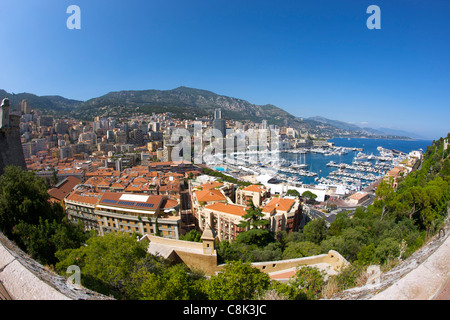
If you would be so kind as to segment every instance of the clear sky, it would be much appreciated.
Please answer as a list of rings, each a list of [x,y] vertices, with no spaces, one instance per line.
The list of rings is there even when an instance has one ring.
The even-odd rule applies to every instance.
[[[375,128],[382,126],[411,131],[433,140],[450,132],[450,0],[327,0],[259,1],[251,0],[68,0],[0,0],[0,88],[13,93],[28,92],[40,95],[60,95],[68,98],[85,100],[117,90],[172,89],[182,85],[212,91],[216,93],[244,99],[257,104],[273,104],[299,117],[321,116]],[[374,4],[381,8],[381,30],[370,30],[366,27],[367,7]],[[81,30],[69,30],[66,25],[68,5],[78,5],[81,10]]]

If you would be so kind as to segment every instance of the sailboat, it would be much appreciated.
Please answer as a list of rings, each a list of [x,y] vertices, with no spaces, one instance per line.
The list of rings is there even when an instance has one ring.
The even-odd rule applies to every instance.
[[[305,168],[309,166],[306,164],[306,162],[305,153],[303,153],[303,163],[298,164],[299,168]]]
[[[291,167],[291,168],[296,169],[303,169],[308,167],[307,163],[306,165],[305,157],[305,153],[303,153],[303,164],[301,160],[300,163],[292,164]]]

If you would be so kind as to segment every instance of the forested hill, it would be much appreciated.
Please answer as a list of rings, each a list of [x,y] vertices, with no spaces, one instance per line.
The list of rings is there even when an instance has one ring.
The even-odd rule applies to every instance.
[[[212,117],[216,108],[220,108],[224,119],[259,122],[266,119],[269,124],[292,127],[304,133],[315,134],[319,137],[355,137],[390,138],[404,139],[408,137],[403,136],[372,133],[366,131],[356,126],[349,128],[313,119],[305,119],[297,117],[277,106],[270,104],[260,105],[254,104],[242,99],[225,96],[205,90],[185,87],[182,86],[171,90],[139,90],[111,92],[102,96],[88,100],[72,111],[70,115],[76,118],[89,121],[96,116],[106,117],[110,116],[129,117],[134,114],[139,113],[148,114],[170,112],[175,117],[181,119],[194,119],[198,117]]]
[[[56,112],[68,112],[74,109],[78,106],[81,105],[82,101],[72,99],[68,99],[60,96],[55,95],[49,96],[39,96],[34,94],[28,93],[9,93],[4,90],[0,90],[0,100],[7,97],[10,101],[13,110],[20,110],[20,104],[22,100],[27,100],[31,108],[40,110],[45,111],[49,113]]]
[[[261,121],[265,119],[280,125],[294,125],[300,122],[296,117],[281,109],[272,105],[256,105],[244,100],[217,94],[210,91],[185,87],[180,87],[170,90],[148,90],[111,92],[103,96],[91,99],[82,104],[82,105],[71,113],[75,116],[87,115],[94,116],[101,110],[112,114],[117,113],[120,108],[127,107],[135,112],[137,110],[148,114],[154,113],[170,112],[179,118],[188,119],[193,119],[197,117],[213,116],[215,108],[222,108],[222,116],[224,119]]]

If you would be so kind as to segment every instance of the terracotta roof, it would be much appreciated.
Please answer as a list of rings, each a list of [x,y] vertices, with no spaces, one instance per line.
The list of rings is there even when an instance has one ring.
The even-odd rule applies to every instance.
[[[85,180],[84,184],[87,184],[95,186],[99,183],[99,181],[96,177],[93,177],[89,178],[86,182]]]
[[[123,184],[119,183],[116,182],[115,184],[114,182],[113,186],[112,184],[110,188],[113,189],[125,189],[125,186]]]
[[[222,194],[220,190],[202,190],[200,191],[195,191],[195,194],[198,201],[210,202],[211,201],[225,201],[226,199],[224,195]]]
[[[97,186],[102,187],[109,187],[111,184],[112,183],[108,180],[105,179],[103,180],[99,183],[98,182]]]
[[[166,209],[175,207],[179,204],[178,203],[176,200],[171,199],[167,199],[164,203],[161,208]]]
[[[75,186],[81,183],[81,180],[75,177],[71,176],[69,176],[59,183],[53,188],[48,191],[51,197],[56,199],[60,201],[60,200],[64,199],[65,196],[70,193]]]
[[[223,186],[223,183],[222,183],[215,181],[211,181],[213,182],[208,182],[199,186],[200,187],[204,190],[214,189],[214,188]]]
[[[131,184],[126,187],[125,191],[130,192],[139,192],[141,191],[141,187],[140,184]]]
[[[92,204],[96,205],[98,201],[101,195],[101,194],[98,193],[84,192],[75,191],[73,192],[67,196],[67,200],[75,201],[83,203]]]
[[[159,190],[161,192],[172,191],[179,192],[180,190],[180,188],[179,184],[169,184],[167,185],[162,185]]]
[[[356,193],[355,193],[348,197],[350,198],[348,199],[359,200],[365,197],[366,195],[367,197],[367,193],[358,192]]]
[[[286,199],[284,198],[274,197],[267,205],[263,207],[262,212],[271,212],[275,209],[281,211],[289,211],[293,205],[295,201],[294,199]]]
[[[265,191],[265,188],[263,186],[259,185],[251,185],[246,187],[242,190],[245,191],[258,192]]]
[[[386,174],[389,176],[394,176],[394,177],[399,175],[401,173],[399,172],[404,172],[405,170],[404,168],[400,167],[394,167],[393,169],[389,170]]]
[[[137,209],[144,210],[149,210],[154,211],[158,209],[161,205],[165,197],[158,195],[141,195],[123,193],[115,192],[105,192],[102,197],[99,203],[104,205],[117,207]]]
[[[81,180],[77,178],[72,176],[69,176],[63,180],[54,187],[60,190],[66,194],[70,192],[74,187],[82,182]]]
[[[134,179],[133,182],[133,183],[137,184],[140,183],[144,183],[148,182],[148,180],[142,177],[138,177]]]
[[[141,190],[144,191],[152,190],[156,189],[156,185],[151,184],[149,183],[145,183],[147,184],[143,184],[141,187]]]
[[[234,215],[241,216],[242,216],[248,213],[246,211],[249,207],[231,204],[223,203],[221,203],[217,202],[219,203],[214,203],[206,206],[205,209],[221,212]]]
[[[269,274],[269,277],[272,279],[285,279],[290,278],[295,276],[296,272],[296,270],[289,269],[283,272],[276,272],[278,273]]]
[[[66,194],[62,190],[55,188],[51,188],[53,189],[48,190],[48,192],[52,199],[53,198],[59,200],[65,199],[64,198]]]

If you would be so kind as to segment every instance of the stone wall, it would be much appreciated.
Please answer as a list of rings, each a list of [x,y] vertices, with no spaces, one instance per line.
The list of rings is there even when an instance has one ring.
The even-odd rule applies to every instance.
[[[448,282],[450,278],[450,221],[448,217],[444,228],[425,245],[395,267],[379,275],[379,280],[375,282],[343,291],[330,298],[336,300],[430,300],[435,299],[437,295]]]
[[[345,266],[349,264],[347,260],[340,255],[337,251],[331,250],[327,254],[323,254],[314,256],[292,259],[264,262],[252,263],[252,266],[266,273],[270,273],[284,270],[301,266],[313,265],[322,264],[328,264],[332,266],[335,271],[339,271],[340,268]]]
[[[192,269],[198,269],[203,271],[208,275],[212,275],[222,270],[224,264],[217,265],[217,255],[215,250],[213,254],[205,254],[201,243],[170,239],[148,235],[145,235],[141,240],[149,241],[149,252],[154,253],[160,253],[163,257],[172,259],[175,262],[182,262]],[[334,271],[338,272],[340,268],[348,264],[348,262],[337,251],[331,250],[326,254],[294,259],[252,263],[251,265],[263,272],[270,273],[286,270],[300,266],[323,264],[330,265]]]

